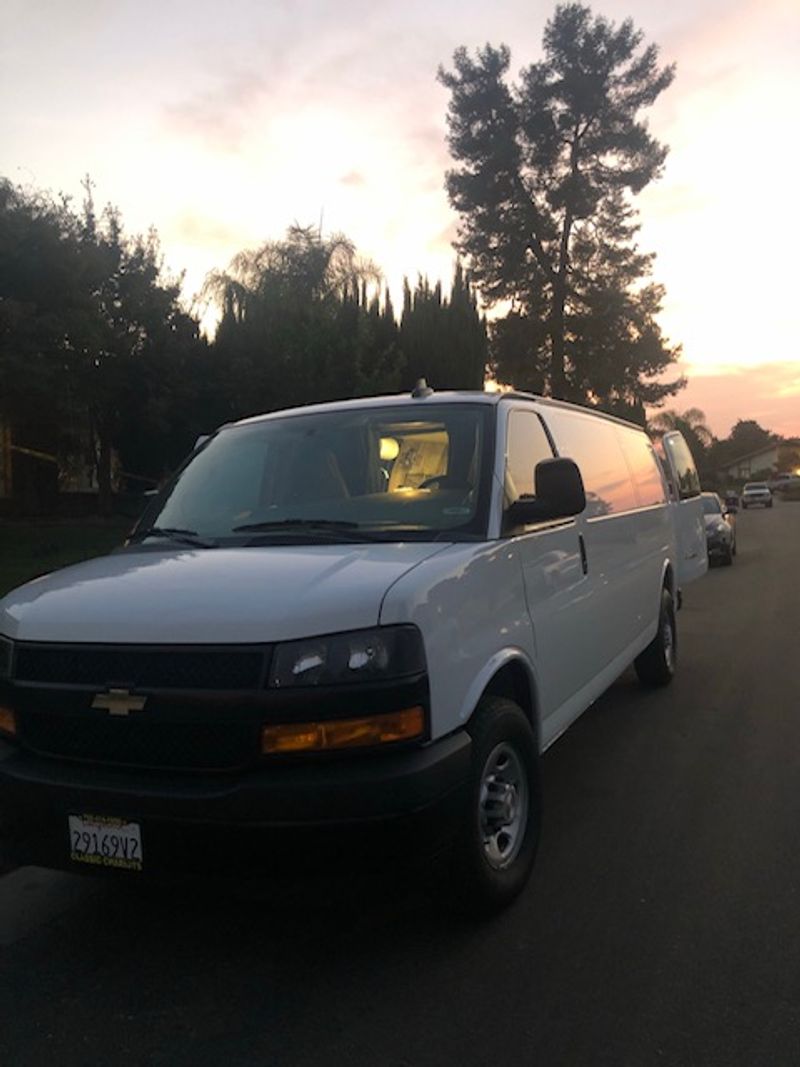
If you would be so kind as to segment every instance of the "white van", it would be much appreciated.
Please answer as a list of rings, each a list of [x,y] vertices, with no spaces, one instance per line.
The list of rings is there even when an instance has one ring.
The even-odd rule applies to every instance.
[[[124,547],[113,554],[36,579],[0,600],[0,810],[4,811],[5,847],[21,862],[138,872],[263,866],[281,873],[332,851],[360,863],[400,837],[409,859],[437,854],[458,902],[483,909],[504,906],[522,889],[533,863],[540,831],[538,758],[631,662],[647,686],[668,684],[676,668],[678,587],[706,570],[705,540],[697,474],[680,434],[665,438],[665,465],[673,495],[648,438],[639,427],[573,406],[523,394],[435,393],[422,384],[413,394],[304,407],[228,425],[205,441],[151,503]]]

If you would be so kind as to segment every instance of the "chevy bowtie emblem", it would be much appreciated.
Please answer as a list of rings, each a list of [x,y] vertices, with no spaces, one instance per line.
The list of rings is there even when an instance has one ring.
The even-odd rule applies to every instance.
[[[96,709],[107,710],[110,715],[121,716],[127,716],[130,712],[143,710],[147,699],[147,696],[138,696],[131,694],[129,690],[110,688],[106,692],[97,694],[94,698],[91,706]]]

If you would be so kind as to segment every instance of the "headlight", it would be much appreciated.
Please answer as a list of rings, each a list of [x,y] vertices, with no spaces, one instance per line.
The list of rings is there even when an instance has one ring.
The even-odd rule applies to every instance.
[[[355,631],[281,644],[276,647],[268,684],[274,688],[334,685],[384,680],[416,674],[426,670],[421,635],[414,625],[389,627]]]
[[[0,636],[0,679],[6,679],[10,677],[11,669],[11,663],[13,644],[10,640]]]

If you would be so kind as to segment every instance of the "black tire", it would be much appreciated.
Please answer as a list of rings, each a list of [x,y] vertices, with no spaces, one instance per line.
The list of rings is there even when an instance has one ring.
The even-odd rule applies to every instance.
[[[658,630],[654,639],[636,659],[634,663],[635,669],[641,684],[648,687],[663,687],[670,683],[674,677],[677,660],[677,633],[673,597],[667,588],[662,589]]]
[[[731,566],[733,563],[735,552],[734,548],[731,546],[729,546],[726,554],[723,556],[722,561],[725,566]]]
[[[772,508],[773,506],[773,502],[771,499],[766,505],[767,508]]]
[[[472,764],[469,784],[459,815],[445,888],[445,901],[448,909],[474,915],[490,915],[508,906],[522,891],[530,875],[538,848],[541,820],[541,797],[538,748],[531,724],[519,706],[506,698],[490,696],[481,700],[467,727],[472,739]],[[501,820],[513,812],[525,821],[513,831],[514,818],[506,824],[510,829],[504,835]],[[521,775],[519,787],[508,793],[503,773],[512,784],[516,773]],[[494,819],[498,819],[496,834],[485,835],[494,824]],[[498,793],[501,785],[507,792]]]

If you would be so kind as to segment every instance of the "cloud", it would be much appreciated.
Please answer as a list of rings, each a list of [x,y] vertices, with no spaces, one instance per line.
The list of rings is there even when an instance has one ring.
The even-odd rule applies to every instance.
[[[356,170],[351,170],[339,178],[339,184],[352,187],[363,186],[366,184],[366,179],[363,173]]]
[[[429,242],[429,247],[433,249],[447,248],[452,250],[455,258],[455,250],[451,248],[458,238],[458,221],[455,218]]]
[[[775,361],[744,367],[720,365],[707,368],[683,366],[689,378],[688,387],[669,401],[667,406],[683,410],[689,407],[698,407],[705,412],[710,426],[717,436],[726,437],[732,425],[739,419],[754,419],[768,429],[789,437],[800,436],[800,360],[781,362]]]
[[[710,194],[687,182],[672,184],[655,185],[646,190],[642,198],[643,210],[650,211],[660,219],[669,219],[676,216],[682,217],[688,214],[695,214],[709,207],[712,198]]]
[[[201,217],[192,213],[186,213],[178,218],[170,227],[170,236],[181,243],[214,248],[227,248],[246,243],[246,235],[225,223],[206,217]]]
[[[268,83],[262,76],[250,73],[229,78],[216,88],[203,90],[191,98],[179,103],[166,105],[165,118],[169,129],[180,134],[200,138],[212,151],[235,152],[240,149],[250,119],[268,92]]]

